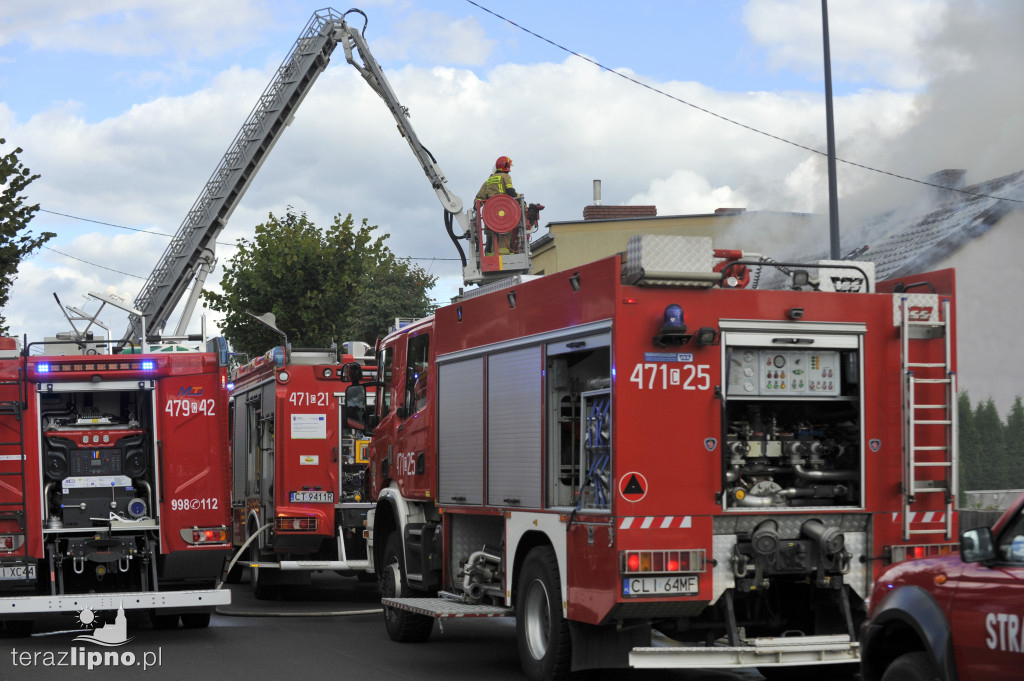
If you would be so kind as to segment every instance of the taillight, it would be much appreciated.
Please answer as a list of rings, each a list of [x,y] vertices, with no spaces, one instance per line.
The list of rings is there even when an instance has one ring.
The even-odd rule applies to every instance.
[[[638,551],[624,551],[620,553],[620,569],[622,574],[649,573],[686,573],[703,572],[705,568],[705,550],[697,549],[691,550],[660,550]]]
[[[211,528],[200,528],[196,527],[183,529],[179,532],[184,540],[194,545],[220,544],[228,542],[228,535],[227,528],[222,526]]]
[[[0,535],[0,550],[13,550],[15,547],[15,539],[14,535]]]
[[[955,553],[959,551],[959,545],[955,543],[941,543],[939,544],[897,545],[890,548],[891,563],[896,563],[907,560],[940,556]]]
[[[315,517],[292,517],[280,516],[275,518],[274,525],[275,531],[316,531],[318,528],[318,519]]]

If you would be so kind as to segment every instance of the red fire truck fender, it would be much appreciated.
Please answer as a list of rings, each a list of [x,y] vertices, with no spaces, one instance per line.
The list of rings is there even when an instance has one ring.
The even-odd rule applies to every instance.
[[[394,482],[390,487],[381,490],[375,507],[368,512],[367,524],[371,529],[372,554],[374,565],[379,564],[380,554],[383,550],[386,540],[386,535],[393,531],[402,532],[409,522],[423,522],[424,516],[422,509],[417,504],[410,504],[402,495]]]
[[[509,568],[506,572],[506,594],[510,593],[519,576],[515,571],[515,567],[520,565],[517,554],[524,537],[533,534],[543,535],[553,548],[558,564],[558,570],[563,594],[568,594],[567,571],[567,537],[566,526],[558,515],[547,513],[513,512],[508,513],[505,520],[506,556]],[[568,617],[568,599],[562,598],[563,617]],[[524,543],[529,547],[535,546],[536,542],[528,541]]]

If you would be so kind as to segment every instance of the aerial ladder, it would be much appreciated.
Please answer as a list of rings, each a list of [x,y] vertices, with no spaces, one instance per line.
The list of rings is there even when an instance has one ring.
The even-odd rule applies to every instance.
[[[192,283],[174,335],[184,335],[207,276],[214,266],[216,241],[243,195],[320,74],[325,70],[336,47],[341,43],[348,62],[353,65],[387,105],[445,209],[445,225],[461,256],[466,284],[480,283],[530,271],[529,229],[535,228],[541,206],[510,197],[466,210],[462,200],[447,188],[447,180],[434,158],[419,140],[408,119],[408,110],[400,104],[383,71],[370,52],[362,33],[349,26],[344,17],[352,13],[366,16],[356,8],[343,14],[329,8],[315,12],[269,83],[186,216],[134,303],[137,314],[129,313],[129,325],[121,344],[141,339],[142,329],[147,329],[147,335],[159,335]],[[486,230],[509,235],[517,253],[489,253],[483,236]],[[460,238],[470,243],[468,256],[459,243]]]

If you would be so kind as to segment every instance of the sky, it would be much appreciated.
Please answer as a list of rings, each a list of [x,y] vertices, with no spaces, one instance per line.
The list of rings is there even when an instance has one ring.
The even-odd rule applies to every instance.
[[[357,5],[368,17],[365,36],[424,144],[432,151],[455,193],[471,198],[499,155],[512,156],[514,183],[529,201],[545,204],[540,223],[581,219],[595,179],[602,179],[602,204],[656,205],[659,215],[713,212],[717,208],[828,213],[825,144],[821,3],[817,0],[636,0],[632,3],[462,0],[368,0]],[[42,207],[31,228],[59,235],[20,268],[5,315],[13,332],[36,340],[70,328],[53,298],[89,312],[99,308],[87,291],[111,292],[134,299],[282,60],[320,4],[297,0],[89,0],[3,0],[0,11],[0,154],[21,146],[22,163],[40,176],[25,193]],[[919,195],[923,187],[891,174],[921,179],[942,168],[966,168],[970,184],[1024,168],[1024,116],[1018,103],[1024,48],[1017,34],[1024,21],[1024,3],[1014,0],[844,0],[829,6],[830,35],[841,224],[846,226]],[[441,206],[384,105],[338,51],[298,111],[217,240],[219,264],[206,282],[214,290],[239,238],[252,238],[254,226],[293,207],[325,227],[339,213],[377,225],[393,251],[440,277],[431,297],[446,303],[462,283],[455,250],[444,231]],[[772,254],[781,236],[750,234],[748,243],[714,244]],[[128,317],[108,307],[100,317],[116,338],[124,334]],[[827,231],[784,238],[827,250]],[[216,314],[206,313],[208,333],[216,333]],[[189,323],[198,332],[202,308]]]

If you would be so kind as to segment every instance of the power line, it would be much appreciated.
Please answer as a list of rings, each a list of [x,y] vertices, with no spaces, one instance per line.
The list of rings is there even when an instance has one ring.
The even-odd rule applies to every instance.
[[[48,246],[43,245],[42,248],[74,260],[96,267],[130,277],[146,280],[148,278],[101,265],[63,252]]]
[[[72,219],[102,225],[130,231],[172,238],[172,235],[166,233],[137,228],[130,227],[69,214],[40,208],[39,211]],[[229,242],[216,242],[217,245],[230,246],[236,246],[237,244]]]
[[[551,40],[518,24],[510,19],[481,5],[473,0],[465,0],[470,4],[491,15],[567,53],[575,56],[621,78],[682,104],[731,124],[761,135],[822,156],[828,155],[824,152],[735,120],[685,100],[617,71]],[[1024,200],[1001,197],[933,183],[836,157],[837,161],[854,167],[923,185],[974,196],[1024,204]]]
[[[171,238],[171,235],[159,232],[153,232],[138,228],[134,228],[60,212],[43,209],[39,209],[39,212],[44,212],[76,220],[127,230]],[[43,245],[45,249],[63,256],[95,267],[138,279],[147,280],[145,277],[125,272],[112,268],[75,256],[66,253],[51,247]],[[459,258],[417,257],[406,257],[398,259],[441,261],[459,261]],[[219,245],[237,247],[237,243],[223,242],[215,242]]]

